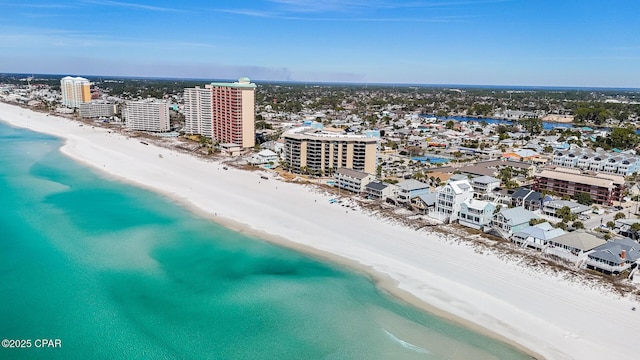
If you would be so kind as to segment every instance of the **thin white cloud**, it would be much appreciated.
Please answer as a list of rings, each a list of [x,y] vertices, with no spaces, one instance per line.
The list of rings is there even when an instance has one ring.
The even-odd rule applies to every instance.
[[[360,1],[323,0],[325,1],[305,0],[271,0],[271,2],[277,4],[282,10],[291,12],[310,13],[333,12],[342,12],[367,6],[368,7],[372,6],[372,1],[368,1],[364,0]]]
[[[253,17],[272,18],[280,18],[279,14],[272,12],[260,11],[256,10],[244,9],[211,9],[211,11],[232,14],[237,15],[241,15]]]
[[[187,12],[187,10],[183,9],[162,7],[126,2],[107,0],[83,0],[82,2],[89,4],[108,6],[116,7],[129,8],[144,10],[160,12]]]
[[[210,9],[210,11],[250,17],[286,20],[299,21],[332,22],[411,22],[434,23],[459,23],[468,21],[473,18],[477,18],[477,15],[443,16],[426,17],[422,18],[392,17],[321,17],[299,16],[293,16],[275,12],[258,11],[243,9]]]
[[[37,4],[22,3],[18,3],[16,4],[12,4],[13,6],[26,8],[41,9],[64,9],[77,8],[77,6],[65,3],[63,4],[59,3]]]
[[[382,0],[326,0],[322,1],[312,0],[269,0],[281,10],[289,12],[306,13],[346,12],[362,11],[367,9],[378,10],[406,9],[415,8],[455,8],[478,5],[507,2],[512,0],[472,0],[450,1],[416,1],[410,2]]]
[[[282,18],[285,19],[293,20],[316,21],[341,22],[409,22],[432,23],[458,23],[468,21],[472,16],[446,16],[444,17],[418,18],[369,18],[314,18],[294,17]]]
[[[258,11],[242,9],[211,9],[210,11],[250,17],[264,18],[284,20],[301,21],[330,22],[412,22],[435,23],[458,23],[467,21],[478,16],[441,16],[418,18],[394,17],[321,17],[299,16],[292,16],[281,13],[274,12]]]
[[[115,38],[111,36],[95,32],[84,32],[64,30],[52,28],[20,27],[4,27],[0,26],[0,52],[3,48],[12,47],[24,47],[29,48],[40,47],[44,48],[48,47],[59,48],[67,47],[78,48],[125,47],[132,47],[136,48],[145,47],[155,48],[162,47],[166,47],[178,49],[214,48],[217,46],[213,43],[159,39],[144,39],[119,37]]]
[[[476,14],[460,14],[460,10],[476,5],[505,2],[510,0],[469,0],[429,2],[419,1],[414,2],[382,0],[327,0],[323,1],[309,0],[269,0],[272,6],[267,9],[260,10],[247,8],[211,9],[211,11],[243,16],[284,20],[340,22],[413,22],[436,23],[455,23],[464,22],[482,15]],[[450,15],[426,13],[424,10],[436,8],[450,10]],[[406,9],[415,9],[408,17]],[[401,10],[402,13],[392,10]]]

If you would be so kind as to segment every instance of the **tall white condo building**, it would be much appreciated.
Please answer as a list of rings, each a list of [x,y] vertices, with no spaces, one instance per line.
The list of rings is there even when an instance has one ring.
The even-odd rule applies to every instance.
[[[144,100],[142,101],[130,101],[126,102],[123,112],[123,116],[125,120],[125,124],[128,129],[155,132],[162,132],[170,130],[170,120],[168,103],[164,102]]]

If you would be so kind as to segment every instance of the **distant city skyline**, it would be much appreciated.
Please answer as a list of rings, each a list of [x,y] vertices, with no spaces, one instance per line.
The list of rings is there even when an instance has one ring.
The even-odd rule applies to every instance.
[[[639,26],[640,2],[629,0],[610,2],[591,0],[450,0],[418,1],[364,0],[337,0],[189,1],[184,3],[165,0],[84,0],[68,1],[34,0],[0,1],[0,72],[147,77],[232,79],[243,76],[262,81],[499,85],[640,88],[640,51]]]

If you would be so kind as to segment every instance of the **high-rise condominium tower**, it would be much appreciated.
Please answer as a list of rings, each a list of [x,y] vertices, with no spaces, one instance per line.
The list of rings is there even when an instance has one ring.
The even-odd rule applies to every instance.
[[[141,101],[130,101],[126,102],[123,112],[123,116],[125,119],[125,124],[128,129],[144,131],[159,132],[170,131],[170,121],[169,108],[167,102],[143,100]]]
[[[67,76],[61,79],[62,104],[71,108],[78,108],[80,103],[91,102],[90,84],[89,80],[84,78]]]
[[[230,83],[213,83],[206,85],[204,89],[198,87],[185,89],[185,122],[186,132],[190,134],[200,134],[215,139],[222,143],[233,143],[245,148],[253,147],[255,143],[255,91],[256,85],[250,82],[249,78],[243,77],[238,82]]]

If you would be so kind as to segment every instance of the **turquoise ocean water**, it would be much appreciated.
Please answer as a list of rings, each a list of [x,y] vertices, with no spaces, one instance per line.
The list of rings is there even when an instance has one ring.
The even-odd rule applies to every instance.
[[[233,232],[196,216],[158,195],[129,185],[108,180],[59,153],[60,141],[52,137],[0,124],[0,339],[61,339],[61,348],[0,348],[0,359],[446,359],[525,359],[529,357],[508,346],[413,308],[380,292],[369,279],[302,254]]]

